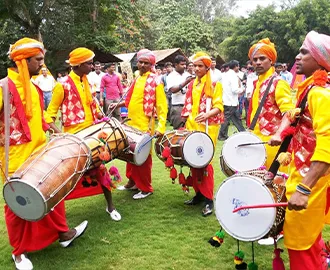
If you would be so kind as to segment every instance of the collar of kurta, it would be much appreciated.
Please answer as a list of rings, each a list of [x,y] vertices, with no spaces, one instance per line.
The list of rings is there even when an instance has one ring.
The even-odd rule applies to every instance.
[[[268,79],[268,78],[274,74],[275,70],[274,66],[273,68],[272,66],[269,70],[262,74],[258,76],[258,82],[261,83]]]

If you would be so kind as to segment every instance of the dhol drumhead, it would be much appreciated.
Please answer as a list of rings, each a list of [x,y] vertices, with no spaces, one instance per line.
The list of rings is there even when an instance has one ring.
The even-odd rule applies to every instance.
[[[23,181],[11,180],[10,183],[6,183],[4,186],[3,191],[4,198],[9,208],[18,216],[23,219],[31,221],[36,221],[42,218],[46,213],[46,207],[45,200],[42,194],[37,190],[33,187]]]
[[[257,143],[261,142],[260,138],[250,132],[240,132],[233,135],[226,140],[223,146],[222,151],[222,155],[226,164],[233,170],[238,172],[242,172],[251,170],[259,168],[265,164],[266,158],[266,151],[265,146],[261,144],[237,147],[241,144],[252,143]]]
[[[260,239],[268,233],[274,223],[276,215],[276,208],[266,208],[241,210],[233,214],[233,210],[242,206],[260,204],[270,204],[275,202],[272,195],[268,188],[263,184],[262,180],[257,177],[239,174],[226,179],[220,186],[216,194],[215,200],[216,214],[220,224],[226,232],[236,239],[243,241],[254,241]]]
[[[206,133],[200,132],[194,132],[186,138],[184,142],[183,149],[183,154],[184,158],[189,165],[194,168],[202,168],[208,165],[211,161],[213,157],[214,153],[214,146],[212,140]]]
[[[150,140],[151,136],[148,134],[144,134],[142,137],[142,138],[136,145],[134,153],[134,158],[135,164],[139,166],[143,164],[147,159],[150,153],[150,152],[152,145],[152,141]],[[144,144],[144,143],[149,140],[149,141],[145,146]],[[142,148],[140,147],[143,146]]]

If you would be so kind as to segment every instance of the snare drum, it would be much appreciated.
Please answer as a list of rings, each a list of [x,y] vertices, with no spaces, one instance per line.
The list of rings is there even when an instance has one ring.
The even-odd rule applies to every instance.
[[[9,181],[4,185],[3,192],[4,198],[8,206],[15,214],[23,219],[31,221],[36,221],[41,219],[49,212],[73,190],[76,184],[88,167],[90,162],[91,153],[87,145],[80,139],[73,135],[65,134],[52,136],[48,144],[31,155],[15,173],[11,176]]]
[[[220,186],[215,197],[216,216],[224,230],[233,237],[242,241],[254,241],[267,236],[276,237],[282,231],[284,222],[285,212],[285,208],[281,207],[275,208],[245,209],[233,214],[233,210],[239,207],[247,205],[264,204],[272,204],[286,201],[285,192],[285,186],[273,184],[270,187],[265,185],[262,178],[255,176],[243,174],[238,174],[226,179]]]
[[[127,125],[123,124],[122,123],[122,127],[127,137],[128,142],[129,146],[123,151],[119,154],[118,159],[128,162],[129,162],[138,166],[142,165],[147,159],[150,153],[152,142],[150,139],[152,137],[148,134],[143,133],[137,129]],[[145,144],[148,140],[150,141],[146,144]]]
[[[91,150],[92,154],[92,160],[89,170],[100,166],[102,162],[99,157],[99,153],[100,154],[103,147],[106,147],[111,156],[110,160],[111,160],[119,156],[119,155],[124,149],[128,147],[127,137],[119,121],[114,118],[112,118],[106,122],[102,122],[91,126],[80,131],[75,134],[76,136],[84,141]],[[100,133],[105,133],[107,137],[103,140],[106,142],[106,146],[99,138]]]
[[[193,168],[203,168],[207,166],[211,161],[213,157],[214,153],[214,146],[212,140],[209,135],[203,132],[196,131],[180,130],[176,130],[165,133],[162,137],[158,138],[155,144],[155,151],[158,157],[163,161],[162,153],[165,147],[169,147],[174,164],[184,166],[189,166]]]
[[[243,172],[259,168],[264,165],[267,157],[266,152],[265,146],[263,144],[253,145],[238,147],[238,145],[248,143],[260,143],[262,142],[259,137],[250,132],[239,132],[229,137],[225,142],[223,146],[220,158],[220,163],[221,169],[226,176],[230,176],[237,172]]]

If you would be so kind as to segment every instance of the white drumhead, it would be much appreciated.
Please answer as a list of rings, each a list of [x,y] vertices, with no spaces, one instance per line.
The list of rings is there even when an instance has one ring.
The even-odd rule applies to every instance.
[[[150,153],[150,152],[152,145],[152,141],[150,140],[151,136],[148,134],[144,134],[143,136],[142,134],[142,139],[138,142],[137,142],[134,153],[134,160],[135,164],[139,166],[143,164],[147,159]],[[148,139],[149,141],[149,142],[140,149],[140,148]],[[140,152],[138,154],[139,148],[140,150]]]
[[[213,157],[214,153],[214,146],[212,140],[206,133],[200,132],[194,132],[185,139],[183,147],[183,154],[184,158],[189,165],[194,168],[202,168],[208,165],[211,161]]]
[[[266,204],[274,203],[273,196],[269,190],[262,182],[259,178],[246,175],[235,175],[225,180],[220,186],[217,192],[215,199],[216,216],[224,230],[233,237],[242,241],[254,241],[259,239],[266,235],[274,224],[276,213],[276,208],[271,208],[249,209],[239,211],[235,213],[231,212],[236,208],[247,205]]]
[[[18,216],[23,219],[31,221],[36,221],[42,218],[46,213],[46,206],[44,198],[40,192],[33,187],[23,181],[11,180],[10,182],[12,189],[7,182],[4,186],[3,193],[6,203],[11,210]]]
[[[225,142],[222,149],[222,154],[225,162],[229,167],[235,171],[242,172],[251,170],[259,168],[265,164],[266,158],[266,151],[265,146],[261,144],[257,145],[253,145],[247,146],[237,147],[238,145],[248,143],[256,143],[261,142],[260,138],[250,132],[239,132],[229,137]]]

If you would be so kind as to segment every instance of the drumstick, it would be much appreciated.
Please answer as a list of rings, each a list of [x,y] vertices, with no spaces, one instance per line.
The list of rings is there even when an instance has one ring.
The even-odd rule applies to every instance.
[[[266,144],[269,142],[254,142],[252,143],[248,143],[240,144],[235,147],[238,147],[248,146],[255,145]]]
[[[153,139],[157,137],[158,136],[154,135],[152,136],[139,147],[138,152],[139,154],[141,152],[142,148],[146,145]]]
[[[287,207],[288,205],[287,201],[286,203],[282,203],[266,204],[252,205],[242,206],[237,208],[233,210],[233,213],[235,213],[241,210],[249,209],[266,208],[283,207]]]

